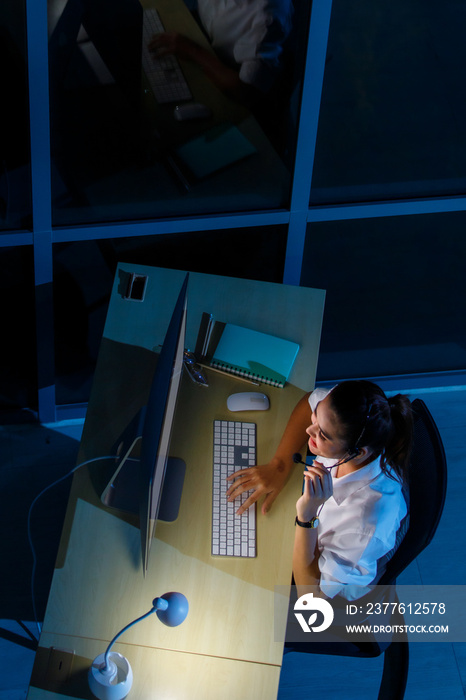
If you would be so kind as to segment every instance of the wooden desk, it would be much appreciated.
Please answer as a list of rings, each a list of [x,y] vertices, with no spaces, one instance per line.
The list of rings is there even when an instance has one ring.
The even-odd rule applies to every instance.
[[[49,697],[52,688],[47,678],[48,649],[52,646],[75,651],[71,681],[60,688],[61,695],[72,697],[92,697],[80,675],[120,628],[149,609],[153,598],[170,590],[179,590],[189,598],[190,610],[187,620],[178,628],[167,628],[152,618],[127,631],[115,648],[127,656],[136,676],[130,697],[140,699],[160,697],[195,699],[268,700],[276,695],[280,671],[288,597],[274,588],[290,584],[295,502],[301,487],[301,468],[297,468],[267,516],[258,515],[258,558],[253,560],[216,558],[210,555],[212,420],[231,417],[225,405],[229,394],[249,388],[233,378],[209,372],[209,389],[201,388],[184,375],[172,440],[172,454],[185,460],[187,468],[179,516],[174,523],[157,523],[147,575],[142,574],[139,529],[131,516],[122,517],[101,505],[98,493],[109,468],[103,463],[82,468],[75,476],[29,695],[29,699]],[[146,402],[155,356],[151,349],[160,343],[184,276],[183,272],[120,264],[113,291],[78,460],[106,455],[132,415]],[[306,389],[314,383],[324,299],[323,291],[190,273],[188,293],[187,346],[193,348],[202,311],[211,311],[216,319],[238,323],[298,341],[301,347],[289,383],[283,390],[262,385],[272,404],[268,412],[244,413],[236,417],[258,423],[258,463],[265,463],[272,455],[291,410]],[[149,275],[145,302],[123,301],[118,290],[123,271]]]

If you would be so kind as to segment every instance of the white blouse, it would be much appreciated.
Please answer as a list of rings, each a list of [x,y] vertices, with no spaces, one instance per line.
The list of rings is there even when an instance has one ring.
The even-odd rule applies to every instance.
[[[242,81],[265,91],[271,87],[277,70],[279,68],[283,42],[291,30],[292,4],[291,0],[198,0],[198,10],[201,21],[210,39],[212,46],[221,59],[230,65],[234,64],[240,67],[239,77]]]
[[[318,529],[319,566],[321,574],[320,589],[331,598],[338,594],[348,599],[358,598],[367,591],[361,588],[373,583],[377,573],[377,562],[394,548],[398,529],[407,511],[401,483],[382,472],[379,458],[359,469],[339,478],[332,474],[333,494],[324,504],[319,514],[320,523]],[[329,392],[316,391],[308,398],[312,409]],[[338,461],[315,457],[320,462],[327,466]]]

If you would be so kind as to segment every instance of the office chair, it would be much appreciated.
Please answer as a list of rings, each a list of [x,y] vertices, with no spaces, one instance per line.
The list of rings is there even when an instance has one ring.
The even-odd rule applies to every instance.
[[[396,583],[396,579],[402,572],[430,543],[438,526],[445,502],[447,477],[445,453],[440,435],[433,419],[424,402],[420,399],[415,399],[412,403],[414,426],[413,446],[409,474],[409,517],[406,534],[395,553],[386,565],[385,570],[378,581],[377,586],[389,586]],[[373,637],[359,643],[345,641],[333,641],[287,644],[285,653],[292,651],[307,653],[324,654],[357,657],[375,657],[384,654],[384,664],[378,700],[402,700],[405,693],[409,663],[409,648],[406,634],[403,641],[391,642],[382,642]],[[402,614],[397,613],[398,619],[392,618],[391,624],[404,625]]]

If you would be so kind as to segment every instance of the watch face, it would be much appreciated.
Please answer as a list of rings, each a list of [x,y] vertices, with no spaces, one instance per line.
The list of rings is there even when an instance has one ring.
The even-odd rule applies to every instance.
[[[313,528],[317,528],[319,524],[319,518],[316,517],[312,519],[311,523],[311,527]]]

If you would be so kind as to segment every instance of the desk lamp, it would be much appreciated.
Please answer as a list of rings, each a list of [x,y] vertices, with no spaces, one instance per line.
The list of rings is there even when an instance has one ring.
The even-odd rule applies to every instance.
[[[185,620],[189,608],[187,599],[183,594],[176,592],[170,592],[153,600],[153,607],[146,613],[130,623],[117,633],[108,646],[106,651],[95,658],[89,670],[88,677],[89,686],[93,694],[100,700],[122,700],[128,693],[132,686],[133,676],[132,670],[128,660],[118,652],[110,652],[111,648],[117,639],[129,628],[155,612],[160,621],[166,625],[173,627],[179,625]]]

